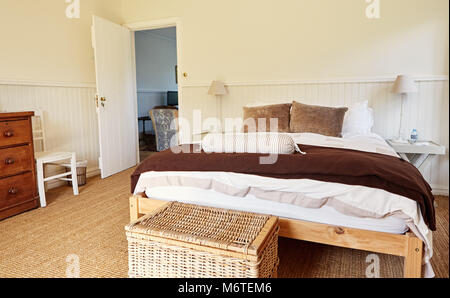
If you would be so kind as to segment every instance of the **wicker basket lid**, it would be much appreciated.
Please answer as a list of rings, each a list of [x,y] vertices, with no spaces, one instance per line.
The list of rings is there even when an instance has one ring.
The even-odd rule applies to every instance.
[[[143,217],[127,226],[126,231],[139,234],[161,238],[188,244],[194,244],[198,246],[216,248],[223,250],[256,256],[270,236],[278,226],[278,218],[273,216],[206,207],[176,202],[172,202],[165,205],[153,213]]]

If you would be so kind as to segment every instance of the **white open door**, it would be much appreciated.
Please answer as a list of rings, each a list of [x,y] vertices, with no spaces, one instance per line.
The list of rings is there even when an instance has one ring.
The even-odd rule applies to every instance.
[[[132,61],[132,33],[129,29],[101,18],[94,16],[92,32],[93,44],[95,55],[95,61],[98,99],[97,104],[97,109],[99,129],[100,153],[99,161],[102,179],[137,165],[138,160],[137,151],[137,119],[135,97],[135,88]]]

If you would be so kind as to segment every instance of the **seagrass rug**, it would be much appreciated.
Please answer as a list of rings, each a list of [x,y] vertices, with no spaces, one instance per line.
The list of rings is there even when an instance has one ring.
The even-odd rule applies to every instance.
[[[0,277],[66,277],[66,273],[72,274],[74,261],[79,262],[80,277],[106,278],[127,277],[127,244],[124,229],[129,220],[128,201],[131,169],[102,181],[99,177],[90,178],[86,186],[80,188],[80,196],[74,197],[70,187],[61,187],[47,192],[48,207],[31,211],[0,222]],[[280,278],[322,277],[326,278],[339,277],[364,277],[368,264],[365,260],[370,253],[361,251],[334,247],[281,238],[279,246],[279,253],[281,261],[278,273]],[[449,197],[437,197],[437,221],[438,229],[434,236],[435,253],[432,262],[437,277],[449,277]],[[381,277],[403,277],[403,258],[379,254]]]

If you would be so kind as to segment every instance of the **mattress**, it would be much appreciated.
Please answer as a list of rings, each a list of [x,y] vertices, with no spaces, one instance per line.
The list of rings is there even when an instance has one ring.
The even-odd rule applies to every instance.
[[[191,187],[172,187],[154,187],[146,190],[147,197],[165,201],[176,201],[204,206],[251,212],[274,215],[280,217],[337,226],[390,233],[395,234],[404,234],[409,229],[404,220],[391,216],[379,219],[348,216],[338,212],[332,207],[326,206],[316,209],[305,208],[289,204],[260,199],[251,194],[244,197],[238,198],[211,190],[200,189]]]

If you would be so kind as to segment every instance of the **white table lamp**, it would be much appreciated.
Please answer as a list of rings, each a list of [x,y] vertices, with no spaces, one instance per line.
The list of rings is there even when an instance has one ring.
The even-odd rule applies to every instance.
[[[401,94],[402,97],[401,108],[400,120],[399,131],[397,138],[395,141],[404,142],[402,135],[403,116],[404,104],[405,99],[408,93],[417,93],[418,91],[417,85],[412,77],[408,75],[399,75],[395,81],[393,91],[397,94]]]
[[[208,92],[209,95],[215,95],[218,101],[217,105],[218,109],[217,114],[220,121],[221,126],[223,125],[222,120],[222,103],[221,99],[222,95],[227,95],[228,93],[227,89],[225,87],[224,83],[220,81],[213,81]]]

